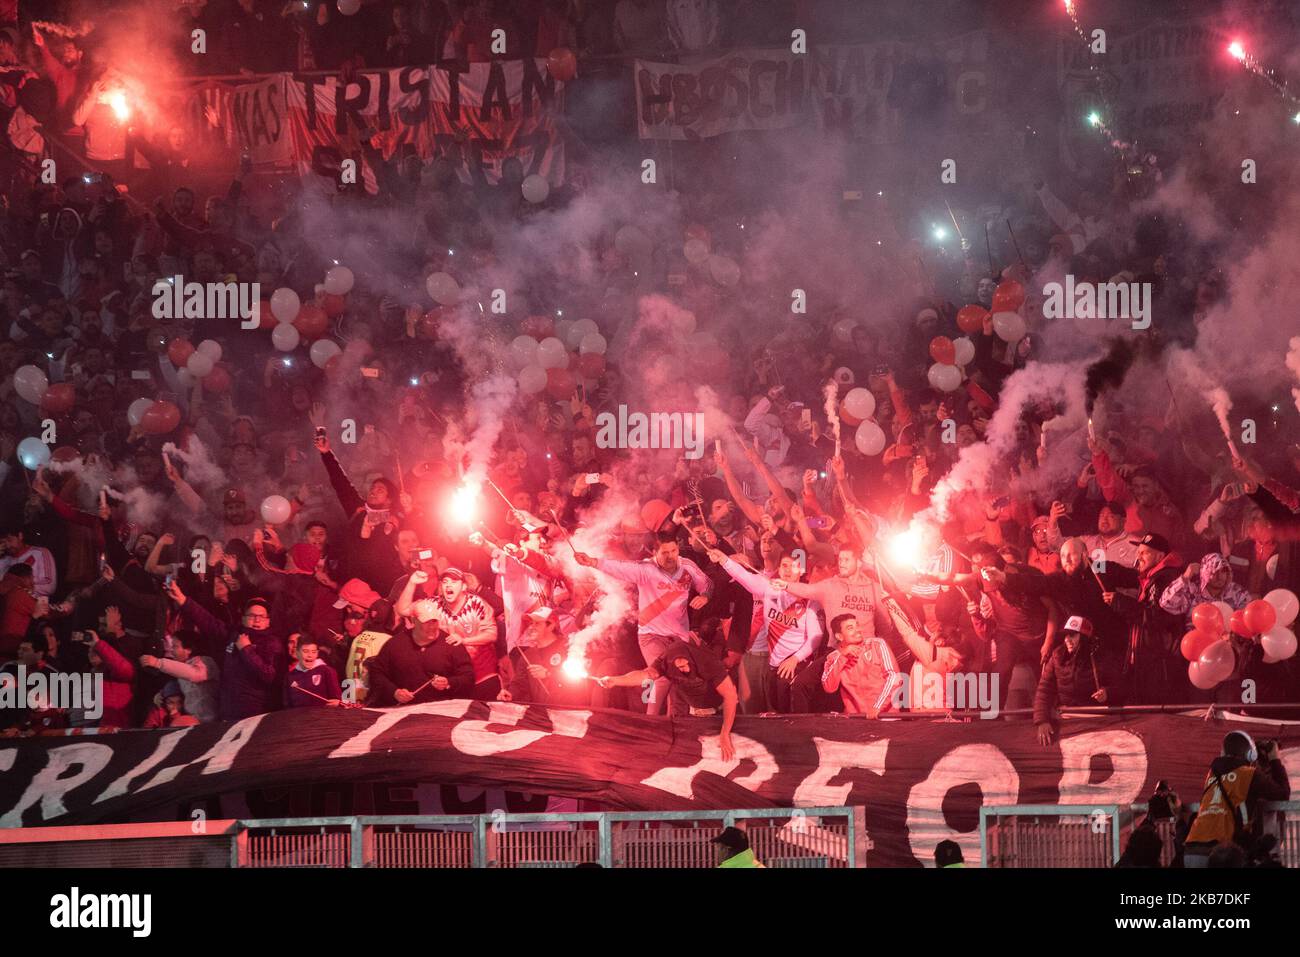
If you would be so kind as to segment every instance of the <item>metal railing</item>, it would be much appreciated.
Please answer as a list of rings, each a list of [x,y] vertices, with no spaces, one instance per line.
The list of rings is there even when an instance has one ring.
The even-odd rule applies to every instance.
[[[573,867],[589,863],[607,867],[716,867],[718,847],[711,842],[727,825],[745,828],[756,856],[768,867],[848,868],[865,866],[866,823],[863,808],[820,807],[816,808],[669,812],[624,812],[308,818],[13,829],[0,831],[0,867],[277,867],[474,868]]]
[[[1134,828],[1147,814],[1146,804],[1127,805],[1022,805],[982,807],[980,813],[980,845],[982,866],[989,868],[1048,867],[1113,867]],[[1283,866],[1300,868],[1300,801],[1265,803],[1259,811],[1265,820],[1265,832],[1275,834],[1280,841]],[[1162,842],[1161,866],[1169,866],[1176,856],[1176,823],[1172,818],[1152,822]],[[1197,805],[1190,804],[1188,810],[1196,810]]]

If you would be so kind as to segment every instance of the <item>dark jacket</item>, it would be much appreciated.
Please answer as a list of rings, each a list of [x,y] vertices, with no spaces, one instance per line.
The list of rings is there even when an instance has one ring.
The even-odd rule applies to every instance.
[[[373,528],[369,537],[363,538],[361,534],[366,516],[365,499],[354,489],[333,452],[321,452],[321,459],[337,497],[349,520],[338,551],[341,577],[340,582],[355,577],[364,581],[382,595],[386,595],[403,571],[396,547],[398,529],[401,523],[400,506],[396,501],[390,503],[391,521]]]
[[[564,706],[588,706],[590,702],[590,682],[582,678],[570,679],[563,674],[562,666],[568,655],[568,642],[563,638],[543,647],[514,648],[509,657],[513,676],[508,688],[512,701]],[[546,668],[548,675],[540,679],[532,675],[529,664]]]
[[[1121,694],[1121,674],[1118,660],[1103,652],[1093,639],[1083,638],[1072,654],[1063,643],[1056,647],[1044,665],[1034,697],[1034,723],[1055,723],[1055,709],[1059,707],[1074,707],[1102,705],[1091,696],[1098,690],[1103,688],[1107,693],[1106,705],[1117,705]]]
[[[324,661],[318,660],[314,667],[305,671],[294,665],[288,669],[284,686],[284,708],[305,707],[326,707],[329,700],[341,699],[341,688],[336,670]]]
[[[1184,566],[1174,553],[1170,553],[1153,571],[1144,576],[1120,566],[1110,565],[1107,572],[1107,587],[1139,587],[1137,600],[1117,593],[1112,607],[1129,626],[1126,664],[1129,671],[1128,701],[1132,704],[1184,703],[1190,700],[1190,689],[1185,662],[1180,653],[1180,643],[1185,631],[1185,616],[1172,614],[1160,607],[1159,600],[1169,585],[1179,577]]]
[[[396,706],[395,690],[402,689],[414,692],[420,688],[412,703],[420,703],[470,697],[474,687],[474,674],[472,662],[464,646],[450,646],[441,636],[430,644],[419,647],[409,631],[392,636],[375,657],[368,659],[369,670],[367,704],[379,707]],[[438,674],[448,679],[450,687],[442,691],[425,682]]]
[[[219,697],[219,714],[222,721],[233,721],[277,710],[282,706],[282,686],[288,663],[287,644],[283,636],[269,629],[258,631],[246,628],[242,624],[226,625],[193,600],[188,600],[180,607],[181,617],[207,640],[226,644],[221,666]],[[239,650],[236,643],[241,634],[247,634],[253,644]]]

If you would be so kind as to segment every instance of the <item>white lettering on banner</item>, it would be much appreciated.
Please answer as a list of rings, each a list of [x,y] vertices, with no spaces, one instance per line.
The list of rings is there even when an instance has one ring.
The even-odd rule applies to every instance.
[[[207,752],[195,760],[163,769],[150,780],[137,789],[137,793],[174,780],[185,769],[202,764],[206,766],[201,773],[205,775],[220,773],[230,770],[234,761],[257,727],[267,715],[263,714],[244,719],[233,724]]]
[[[907,800],[907,823],[910,845],[914,856],[926,866],[932,867],[934,846],[941,840],[952,839],[960,846],[968,866],[981,866],[978,826],[972,831],[955,831],[944,821],[943,802],[950,789],[967,784],[976,784],[981,788],[983,806],[1014,804],[1018,802],[1019,776],[1013,764],[997,746],[990,744],[972,744],[955,747],[935,763],[927,777],[910,790]]]
[[[664,767],[639,783],[689,799],[694,799],[693,780],[700,772],[709,772],[724,778],[739,767],[743,760],[751,760],[756,766],[754,772],[747,776],[735,779],[733,783],[752,791],[774,777],[778,770],[776,761],[764,745],[744,736],[731,734],[735,755],[731,761],[722,760],[718,736],[700,736],[702,755],[700,761],[690,767]]]
[[[95,804],[129,793],[130,783],[155,767],[172,754],[177,746],[194,728],[185,728],[163,734],[153,752],[141,762],[117,779],[96,798]]]
[[[394,725],[407,717],[422,714],[441,716],[458,719],[463,717],[472,702],[465,700],[451,700],[453,701],[433,702],[380,710],[378,719],[366,729],[340,745],[328,755],[329,759],[359,757],[370,753],[375,740]]]
[[[1084,733],[1061,738],[1059,742],[1064,768],[1059,788],[1060,804],[1082,804],[1087,803],[1129,805],[1140,799],[1148,768],[1148,759],[1144,743],[1138,736],[1127,730],[1116,730]],[[1113,771],[1104,782],[1090,783],[1092,756],[1109,756]]]
[[[15,749],[0,751],[0,772],[4,772],[10,770],[16,761],[18,751]]]
[[[515,725],[522,719],[530,705],[502,702],[490,702],[488,720],[468,720],[459,722],[451,731],[451,744],[464,754],[482,757],[519,749],[551,735],[552,732],[529,730],[502,732],[488,731],[488,725]],[[591,711],[552,711],[547,709],[556,735],[582,739],[586,734]]]
[[[66,794],[91,779],[106,767],[113,755],[114,749],[108,745],[86,742],[49,749],[46,766],[33,776],[25,792],[14,806],[0,818],[0,827],[22,827],[22,816],[25,811],[39,802],[41,820],[49,820],[67,813],[63,799]],[[74,768],[80,769],[65,778],[64,773]]]
[[[884,775],[889,739],[863,743],[837,741],[814,736],[813,741],[817,749],[819,765],[796,789],[793,801],[795,807],[827,807],[845,804],[853,787],[852,783],[832,786],[829,782],[847,767],[864,769],[876,775]]]

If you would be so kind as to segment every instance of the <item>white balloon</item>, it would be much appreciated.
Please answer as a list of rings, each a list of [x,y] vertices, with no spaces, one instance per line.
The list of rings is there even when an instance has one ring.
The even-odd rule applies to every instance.
[[[263,500],[260,507],[260,511],[263,521],[273,525],[282,524],[290,518],[292,512],[290,502],[283,496],[274,493]]]
[[[197,380],[195,376],[189,372],[188,368],[180,368],[176,373],[178,384],[182,387],[187,389],[192,388]]]
[[[22,464],[30,471],[34,471],[49,461],[51,454],[49,446],[36,437],[29,437],[24,439],[18,444],[17,451],[18,457]]]
[[[708,260],[710,253],[708,244],[698,238],[694,237],[687,240],[683,246],[683,254],[689,263],[693,265],[699,265]]]
[[[1264,600],[1273,606],[1276,612],[1276,625],[1289,626],[1294,622],[1300,609],[1300,599],[1289,589],[1279,588],[1271,591],[1264,596]]]
[[[535,338],[529,335],[520,335],[510,342],[510,352],[517,365],[521,368],[537,364],[539,344]]]
[[[542,391],[547,386],[547,372],[538,365],[528,365],[521,370],[518,377],[520,391],[525,394],[534,394]]]
[[[327,271],[323,285],[325,292],[335,295],[345,295],[353,288],[355,280],[353,272],[346,266],[336,265]]]
[[[930,367],[928,374],[928,380],[931,386],[937,390],[945,392],[952,392],[961,386],[962,374],[959,366],[936,363]]]
[[[736,262],[728,257],[717,255],[712,255],[709,260],[710,273],[714,280],[723,286],[733,286],[737,284],[740,278],[740,267]]]
[[[528,202],[539,205],[547,199],[550,189],[549,183],[546,178],[538,174],[531,174],[523,179],[521,186],[521,193]]]
[[[291,324],[281,323],[272,330],[271,340],[276,349],[283,352],[289,352],[296,348],[300,341],[300,332]]]
[[[196,347],[196,351],[207,356],[215,363],[221,359],[223,353],[222,346],[217,341],[210,339],[205,339]]]
[[[1289,659],[1296,653],[1297,645],[1297,637],[1290,628],[1280,625],[1276,626],[1261,637],[1261,645],[1265,655],[1265,662],[1273,663]]]
[[[140,398],[135,400],[128,406],[127,413],[127,419],[129,424],[133,427],[138,426],[142,420],[144,414],[153,404],[155,400],[148,398]]]
[[[536,360],[537,364],[543,369],[558,368],[563,368],[567,366],[569,361],[568,353],[564,343],[557,338],[552,336],[541,341],[538,346]]]
[[[974,357],[975,353],[975,348],[973,343],[968,337],[960,337],[953,340],[955,352],[955,364],[962,367],[966,366]]]
[[[1026,330],[1025,320],[1018,313],[1008,312],[998,312],[991,317],[995,333],[1003,340],[1010,343],[1018,342],[1024,337]]]
[[[875,396],[865,388],[858,387],[850,390],[845,396],[843,402],[845,410],[854,418],[860,420],[867,420],[873,416],[876,406]]]
[[[1217,680],[1213,680],[1209,671],[1202,668],[1200,661],[1196,660],[1189,663],[1188,670],[1188,675],[1190,683],[1197,688],[1203,690],[1209,690],[1220,682]]]
[[[347,16],[355,15],[360,10],[361,4],[361,0],[337,0],[337,8],[340,14]]]
[[[600,333],[596,332],[583,337],[579,345],[579,354],[605,354],[607,347],[607,341]]]
[[[442,305],[453,305],[460,301],[461,291],[458,282],[449,274],[445,272],[434,272],[426,279],[426,288],[431,298]]]
[[[886,440],[883,430],[874,421],[866,420],[859,425],[855,434],[855,445],[863,455],[872,456],[879,454],[885,448]]]
[[[599,333],[599,328],[595,322],[588,317],[574,321],[568,328],[567,334],[561,339],[568,348],[578,348],[583,339],[592,334]]]
[[[315,366],[323,369],[333,357],[341,354],[342,349],[334,340],[323,338],[312,343],[309,352],[310,359]]]
[[[15,371],[13,380],[15,389],[19,396],[33,404],[38,404],[48,388],[48,379],[44,371],[33,365],[25,365],[20,367]]]
[[[630,259],[634,260],[648,257],[652,250],[653,246],[647,234],[637,226],[632,224],[626,224],[616,232],[614,245],[617,250]]]
[[[273,292],[270,301],[272,314],[279,323],[290,323],[296,318],[301,307],[301,302],[299,296],[292,288],[282,287]]]
[[[206,354],[200,351],[196,350],[188,358],[185,369],[192,375],[197,378],[201,379],[209,374],[214,367],[213,360]]]

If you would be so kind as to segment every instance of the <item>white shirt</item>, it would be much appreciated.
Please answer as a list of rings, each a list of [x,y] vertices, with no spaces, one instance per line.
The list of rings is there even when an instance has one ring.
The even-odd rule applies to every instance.
[[[41,546],[31,545],[17,555],[0,558],[0,579],[7,573],[11,567],[22,562],[32,566],[34,592],[37,597],[49,597],[57,586],[57,573],[53,556],[49,550]]]

